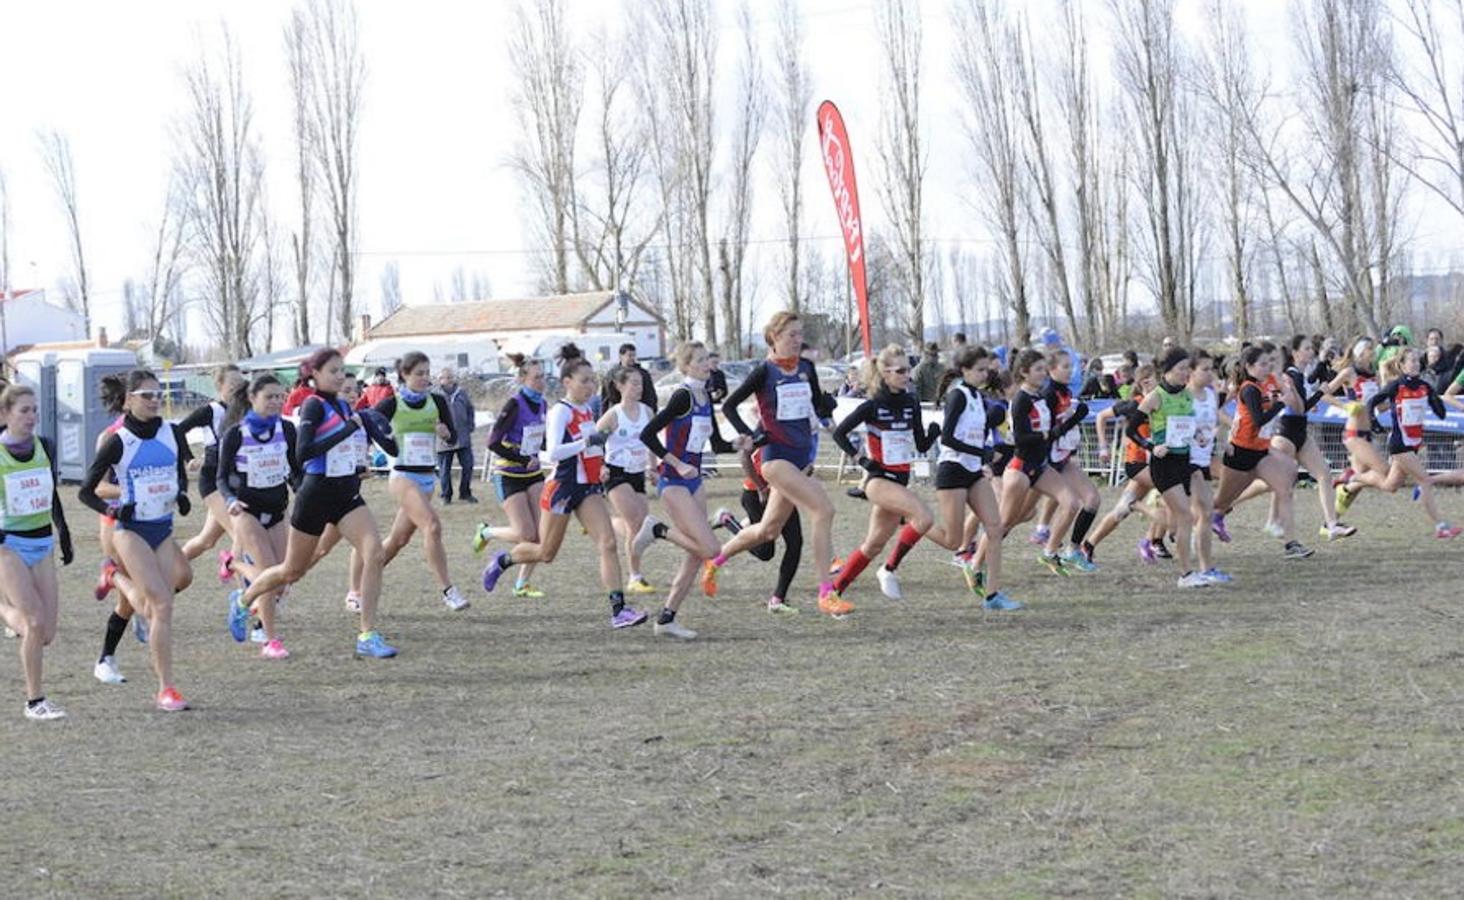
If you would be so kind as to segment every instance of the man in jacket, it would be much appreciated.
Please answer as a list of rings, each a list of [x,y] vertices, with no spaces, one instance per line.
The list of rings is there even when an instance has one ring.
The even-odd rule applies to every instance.
[[[914,391],[919,401],[926,403],[936,403],[936,394],[940,379],[944,372],[944,367],[940,359],[939,346],[933,342],[925,344],[923,359],[915,366],[912,376]]]
[[[642,386],[641,402],[647,405],[654,413],[658,408],[658,400],[653,379],[649,371],[637,363],[637,353],[635,345],[627,342],[619,347],[619,367],[639,370]],[[613,379],[605,378],[602,394],[603,403],[602,411],[619,402],[620,396]]]
[[[442,500],[446,505],[454,500],[451,474],[453,461],[455,456],[461,469],[458,496],[465,503],[479,502],[472,492],[474,461],[472,441],[475,418],[475,411],[472,401],[458,383],[454,368],[447,367],[439,371],[437,393],[443,397],[452,418],[456,441],[451,443],[438,439],[438,475]]]

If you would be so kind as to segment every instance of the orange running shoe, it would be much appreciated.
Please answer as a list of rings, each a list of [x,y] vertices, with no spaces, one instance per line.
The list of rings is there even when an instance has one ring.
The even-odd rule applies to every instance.
[[[156,700],[156,705],[159,710],[173,712],[187,710],[189,707],[187,702],[175,688],[168,686],[158,693]]]
[[[714,598],[718,595],[718,579],[719,567],[709,560],[704,565],[701,581],[702,590],[707,597]]]
[[[832,591],[818,599],[818,607],[820,611],[835,618],[842,618],[854,610],[853,604],[844,600],[836,591]]]

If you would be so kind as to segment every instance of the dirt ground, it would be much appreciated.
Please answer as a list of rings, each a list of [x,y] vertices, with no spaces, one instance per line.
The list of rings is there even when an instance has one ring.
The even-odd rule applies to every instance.
[[[387,569],[382,629],[403,653],[389,662],[352,659],[353,620],[341,609],[345,556],[339,552],[297,587],[283,618],[290,661],[267,663],[226,636],[224,594],[205,556],[175,615],[178,685],[197,708],[179,716],[155,712],[143,648],[127,635],[117,658],[130,683],[104,687],[90,676],[108,610],[89,594],[98,556],[93,515],[72,504],[79,560],[64,572],[61,634],[47,656],[47,693],[71,713],[63,723],[26,722],[15,641],[0,647],[0,894],[11,896],[839,895],[1000,896],[1447,896],[1464,884],[1463,542],[1439,543],[1407,498],[1364,496],[1350,518],[1363,532],[1302,562],[1284,562],[1253,507],[1232,519],[1237,542],[1219,550],[1235,586],[1180,593],[1170,568],[1139,565],[1131,523],[1101,549],[1102,573],[1063,580],[1038,567],[1024,528],[1008,545],[1010,593],[1031,605],[1021,614],[983,614],[940,549],[920,546],[903,569],[906,601],[884,600],[869,571],[848,595],[859,610],[838,623],[815,614],[807,563],[794,598],[805,612],[789,620],[762,611],[776,568],[744,556],[728,566],[719,600],[689,599],[681,620],[703,635],[689,645],[653,638],[650,627],[612,632],[586,541],[572,528],[561,559],[534,579],[550,596],[537,602],[482,594],[467,536],[491,504],[445,508],[451,565],[473,608],[449,613],[414,548]],[[846,553],[862,533],[866,506],[839,496],[836,551]],[[664,587],[677,558],[666,544],[650,551],[647,575]],[[711,481],[712,503],[735,507],[735,481]],[[1312,493],[1298,502],[1311,539],[1318,515]],[[382,485],[367,494],[377,512],[390,508]],[[1464,519],[1464,496],[1448,494],[1445,509]]]

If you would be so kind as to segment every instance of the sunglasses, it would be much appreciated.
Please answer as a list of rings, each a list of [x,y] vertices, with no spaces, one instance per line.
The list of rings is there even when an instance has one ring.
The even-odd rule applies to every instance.
[[[895,368],[887,368],[885,371],[890,374],[900,374],[898,375],[908,374],[910,370],[908,367],[897,367]]]
[[[162,400],[164,393],[160,390],[135,390],[130,392],[130,396],[138,397],[144,400]]]

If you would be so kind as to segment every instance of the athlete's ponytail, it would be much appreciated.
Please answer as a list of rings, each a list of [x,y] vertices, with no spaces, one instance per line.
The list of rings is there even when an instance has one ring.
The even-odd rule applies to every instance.
[[[103,377],[99,384],[99,397],[104,408],[112,415],[120,415],[123,411],[127,394],[127,388],[123,377],[119,374],[112,374]]]
[[[230,396],[223,427],[226,430],[241,421],[251,408],[253,399],[259,392],[272,385],[281,385],[279,380],[273,373],[266,372],[256,375],[252,381],[240,383]]]

